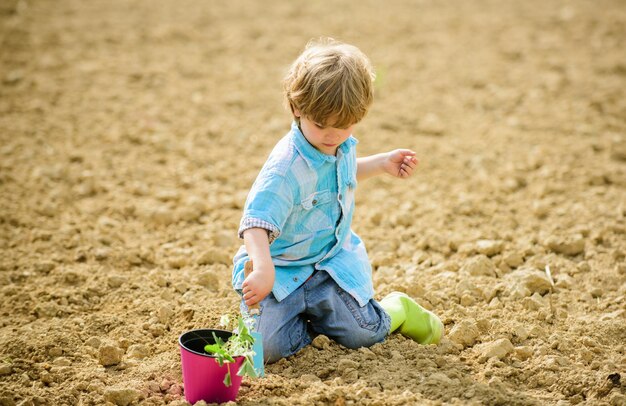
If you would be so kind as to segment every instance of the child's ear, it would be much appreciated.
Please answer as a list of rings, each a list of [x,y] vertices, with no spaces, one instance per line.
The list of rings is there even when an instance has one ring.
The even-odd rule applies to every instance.
[[[301,113],[298,109],[294,108],[292,108],[293,113],[295,117],[299,118],[301,117]]]

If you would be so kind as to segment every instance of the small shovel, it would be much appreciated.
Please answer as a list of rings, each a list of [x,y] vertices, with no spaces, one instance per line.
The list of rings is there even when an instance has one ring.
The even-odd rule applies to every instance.
[[[257,331],[258,321],[260,313],[260,307],[258,303],[248,306],[248,311],[253,320],[252,326],[250,326],[251,330],[251,334],[254,339],[253,350],[255,353],[253,360],[254,369],[259,377],[264,377],[264,369],[263,348],[262,335]],[[244,266],[244,277],[247,278],[253,271],[253,260],[248,260]]]

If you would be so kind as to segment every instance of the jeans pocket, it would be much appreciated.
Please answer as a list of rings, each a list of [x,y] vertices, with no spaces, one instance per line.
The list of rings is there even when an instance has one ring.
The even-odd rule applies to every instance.
[[[371,304],[371,300],[367,305],[360,307],[358,303],[350,294],[337,285],[337,291],[338,295],[342,300],[360,327],[372,331],[376,331],[379,327],[381,320],[381,316]]]

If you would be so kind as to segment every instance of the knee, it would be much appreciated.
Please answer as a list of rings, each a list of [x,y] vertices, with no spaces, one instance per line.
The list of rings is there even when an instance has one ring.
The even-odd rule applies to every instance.
[[[265,363],[271,364],[278,361],[283,358],[286,358],[294,354],[311,342],[309,335],[302,335],[297,331],[275,331],[268,333],[263,333],[263,356]]]
[[[285,351],[285,347],[278,344],[277,341],[264,336],[263,339],[263,359],[266,364],[270,364],[278,361],[283,358],[285,358],[289,355]]]
[[[334,340],[345,347],[352,349],[357,349],[363,347],[369,347],[377,343],[383,342],[387,334],[379,330],[375,331],[365,329],[361,329],[357,331],[352,331],[347,334],[338,337],[334,337]]]

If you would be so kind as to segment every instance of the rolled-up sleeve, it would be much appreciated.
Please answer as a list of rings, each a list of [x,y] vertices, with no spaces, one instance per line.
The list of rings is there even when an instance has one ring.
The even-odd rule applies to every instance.
[[[262,228],[268,230],[270,245],[281,233],[284,225],[292,210],[293,204],[293,192],[285,176],[274,173],[265,174],[261,172],[253,185],[246,201],[243,215],[238,232],[240,238],[243,238],[243,232],[248,229],[253,228]]]

